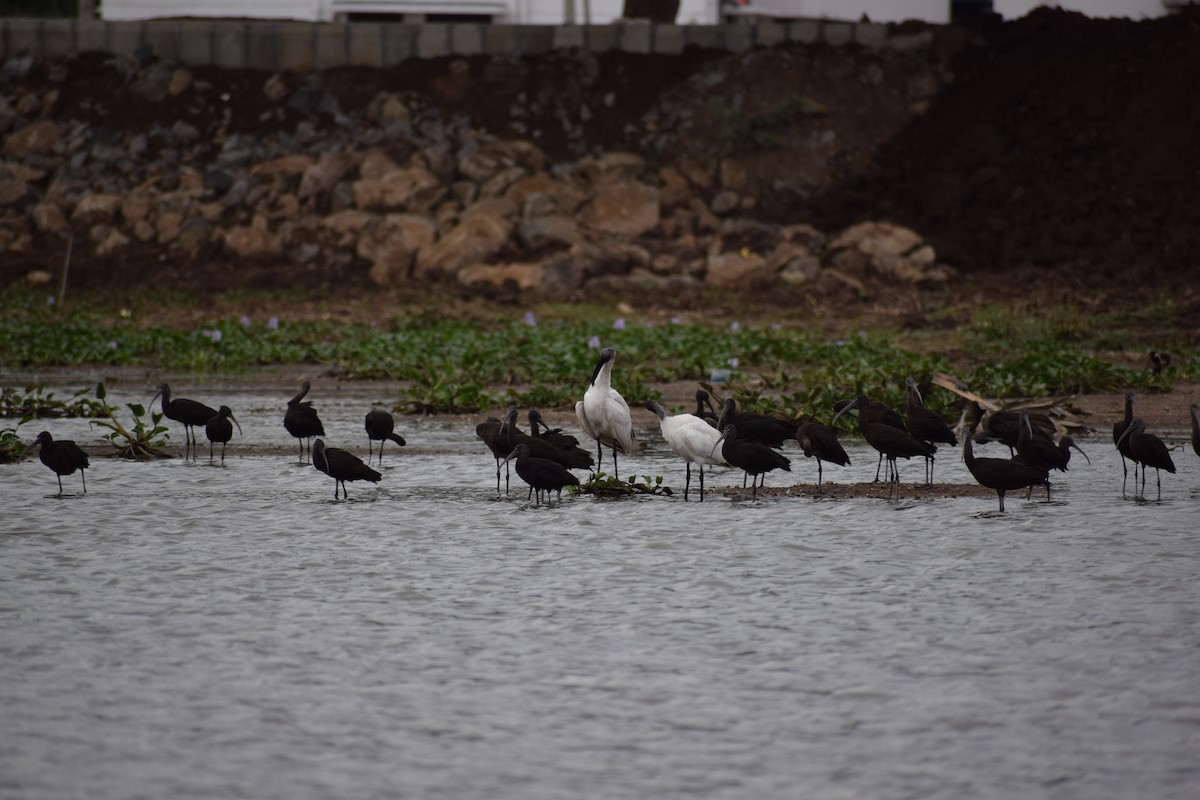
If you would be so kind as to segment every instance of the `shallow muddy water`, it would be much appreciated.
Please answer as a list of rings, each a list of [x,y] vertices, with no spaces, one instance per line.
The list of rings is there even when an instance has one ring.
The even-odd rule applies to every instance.
[[[496,497],[494,462],[467,424],[397,419],[411,452],[388,446],[380,485],[349,484],[350,500],[334,502],[332,480],[277,450],[295,444],[280,426],[285,398],[257,393],[188,397],[232,405],[246,435],[224,466],[93,458],[85,496],[75,475],[64,478],[65,496],[36,457],[0,468],[4,520],[0,545],[0,689],[5,731],[0,750],[0,797],[73,798],[663,798],[1186,798],[1200,785],[1200,596],[1196,512],[1200,507],[1200,458],[1177,449],[1178,476],[1164,475],[1163,502],[1122,499],[1120,463],[1107,437],[1081,440],[1092,461],[1056,479],[1052,503],[1009,496],[1007,514],[997,514],[995,496],[920,501],[769,499],[567,498],[550,508],[531,506],[514,472],[511,494]],[[366,452],[361,417],[377,397],[353,392],[317,400],[332,445]],[[646,448],[621,464],[682,490],[683,469],[659,440],[651,415],[638,413]],[[826,470],[828,481],[871,480],[876,459],[860,444],[850,444],[853,468]],[[42,428],[83,443],[94,438],[84,420],[53,420],[21,427],[27,441]],[[815,466],[791,445],[792,475],[768,477],[768,487],[815,480]],[[956,452],[938,460],[938,480],[969,482]],[[741,484],[729,469],[709,476],[712,486]],[[901,467],[908,482],[921,475],[915,462]]]

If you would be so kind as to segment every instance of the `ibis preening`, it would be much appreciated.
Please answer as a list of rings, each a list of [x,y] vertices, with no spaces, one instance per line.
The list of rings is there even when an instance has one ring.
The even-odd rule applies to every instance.
[[[662,406],[655,401],[651,400],[644,403],[646,408],[657,415],[664,440],[673,452],[685,461],[685,503],[688,499],[690,485],[691,465],[696,462],[699,466],[700,497],[702,503],[704,495],[704,464],[724,465],[725,461],[722,456],[714,453],[721,436],[719,432],[706,421],[698,416],[686,413],[668,416]]]
[[[980,445],[990,441],[998,441],[1010,448],[1010,457],[1015,451],[1022,430],[1021,413],[1027,413],[1031,424],[1031,434],[1053,444],[1052,434],[1055,426],[1046,414],[1039,412],[997,410],[986,414],[983,419],[983,429],[975,435],[975,442]]]
[[[785,421],[769,415],[751,412],[738,411],[735,400],[729,397],[724,403],[722,411],[717,423],[717,428],[723,431],[729,424],[736,427],[738,437],[744,441],[748,440],[776,449],[781,449],[786,440],[794,438],[795,430],[795,422]]]
[[[943,443],[956,447],[958,443],[956,436],[942,417],[923,405],[923,398],[916,382],[911,376],[905,380],[906,388],[906,407],[905,420],[908,431],[914,438],[932,445]],[[933,486],[933,458],[926,458],[927,484]]]
[[[1135,496],[1146,497],[1144,492],[1147,466],[1156,468],[1157,499],[1161,500],[1161,481],[1160,470],[1165,470],[1173,474],[1176,470],[1166,445],[1156,435],[1145,433],[1145,421],[1136,417],[1126,429],[1118,443],[1127,440],[1129,457],[1135,464]],[[1137,468],[1139,464],[1142,468],[1142,479],[1140,494],[1137,493]]]
[[[551,429],[545,423],[537,409],[530,409],[528,413],[528,419],[530,423],[531,435],[535,438],[546,442],[561,450],[571,461],[569,468],[583,468],[590,469],[595,462],[589,453],[580,447],[578,440],[575,436],[565,433],[559,428]]]
[[[221,462],[223,466],[226,444],[231,440],[234,425],[237,425],[239,435],[241,435],[240,423],[234,418],[231,410],[228,406],[222,405],[216,414],[205,423],[205,429],[206,435],[210,442],[210,464],[214,461],[213,444],[219,441],[222,445]]]
[[[715,408],[712,404],[709,393],[703,389],[697,389],[695,396],[697,405],[697,409],[694,416],[702,419],[712,426],[716,428],[718,417]]]
[[[322,439],[317,438],[312,446],[312,463],[315,468],[335,479],[335,499],[338,499],[339,485],[344,498],[348,498],[345,485],[346,481],[364,480],[376,483],[381,480],[382,475],[353,454],[338,448],[327,448]]]
[[[830,426],[807,419],[798,426],[795,437],[806,457],[818,459],[818,491],[821,492],[823,477],[822,462],[827,461],[838,465],[845,466],[851,463],[847,454],[837,438],[835,430]]]
[[[756,498],[756,492],[759,484],[758,478],[761,474],[765,486],[765,474],[778,468],[790,472],[790,460],[771,448],[759,443],[739,438],[736,425],[726,425],[710,455],[716,454],[718,445],[725,462],[744,471],[751,478],[752,498]]]
[[[882,422],[863,421],[860,410],[859,425],[860,431],[869,445],[880,453],[882,458],[886,458],[888,465],[889,499],[894,491],[898,493],[899,481],[897,459],[918,456],[931,460],[935,457],[936,446],[919,440],[904,430]],[[840,410],[834,420],[843,413],[857,407],[864,397],[860,395]]]
[[[365,416],[365,429],[368,436],[369,462],[370,462],[373,450],[372,441],[380,441],[379,460],[380,466],[382,463],[382,452],[384,443],[389,440],[400,446],[406,446],[406,440],[401,436],[393,432],[395,425],[392,415],[384,409],[373,409]]]
[[[79,470],[83,486],[83,491],[86,495],[86,479],[83,472],[89,467],[89,457],[72,440],[54,440],[49,432],[43,430],[22,454],[22,458],[40,444],[39,460],[56,474],[59,487],[59,496],[63,491],[61,477]]]
[[[844,412],[855,407],[858,411],[857,417],[860,433],[863,432],[863,424],[881,424],[905,431],[905,423],[900,414],[885,404],[872,400],[861,394],[854,399],[837,401],[833,406],[835,413],[834,422]],[[877,472],[874,480],[878,483],[884,457],[881,451],[877,466]]]
[[[323,426],[311,401],[302,400],[310,390],[310,382],[306,380],[302,385],[300,392],[288,401],[284,421],[284,427],[291,435],[299,440],[300,448],[299,460],[303,465],[305,453],[305,440],[310,440],[315,436],[324,436],[325,432]]]
[[[529,442],[520,442],[506,458],[505,462],[515,460],[516,473],[531,487],[531,491],[535,492],[535,505],[540,505],[541,493],[546,492],[546,499],[549,504],[549,491],[553,490],[557,492],[557,496],[561,501],[561,491],[564,486],[579,484],[579,480],[561,464],[551,460],[531,456]]]
[[[1123,472],[1122,494],[1125,496],[1128,471],[1126,461],[1130,457],[1129,442],[1123,435],[1134,420],[1134,393],[1131,389],[1125,392],[1124,415],[1122,419],[1113,425],[1113,439],[1121,457]]]
[[[582,401],[576,403],[575,411],[582,430],[597,442],[598,453],[595,468],[599,470],[602,464],[602,446],[609,446],[613,452],[613,476],[619,479],[617,453],[630,454],[634,445],[634,434],[629,407],[624,399],[611,385],[611,374],[616,352],[613,348],[604,348],[601,352]]]
[[[1010,459],[990,458],[976,458],[973,453],[973,445],[970,437],[964,437],[963,450],[963,458],[968,470],[980,485],[997,491],[999,500],[999,511],[1004,512],[1004,498],[1006,492],[1039,485],[1049,485],[1048,471]]]
[[[168,383],[163,382],[158,388],[158,392],[151,398],[150,405],[161,396],[162,412],[166,418],[183,424],[185,428],[185,460],[190,457],[196,460],[196,444],[195,427],[205,425],[208,421],[218,414],[217,410],[197,401],[181,398],[171,399],[171,390]]]
[[[508,439],[501,441],[500,432],[503,423],[494,417],[490,417],[483,422],[478,424],[476,428],[477,437],[482,440],[494,456],[496,465],[497,495],[500,491],[500,468],[502,461],[511,452],[511,448],[506,448],[505,443]],[[508,493],[508,469],[507,462],[505,462],[505,493]]]
[[[497,444],[506,450],[506,456],[519,444],[527,444],[531,457],[551,460],[569,469],[588,469],[594,461],[589,453],[576,446],[563,449],[555,446],[548,438],[530,436],[517,427],[518,410],[516,406],[510,407],[502,424],[497,439]]]

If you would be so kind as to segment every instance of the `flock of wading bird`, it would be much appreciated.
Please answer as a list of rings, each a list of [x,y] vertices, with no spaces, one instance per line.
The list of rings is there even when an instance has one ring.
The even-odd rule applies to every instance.
[[[737,410],[734,399],[726,400],[718,416],[706,391],[696,391],[697,412],[668,415],[660,404],[651,400],[643,406],[658,417],[664,442],[686,464],[684,501],[689,499],[692,464],[699,467],[699,499],[704,500],[704,465],[742,469],[755,497],[767,474],[778,469],[790,471],[790,460],[779,452],[786,440],[795,439],[806,456],[818,460],[818,492],[822,491],[824,462],[844,466],[851,463],[833,427],[840,417],[850,413],[866,443],[879,453],[876,482],[886,459],[890,499],[899,487],[898,459],[924,458],[926,485],[932,486],[937,444],[958,445],[956,433],[937,413],[925,407],[916,381],[907,378],[904,414],[862,395],[835,403],[830,425],[807,419],[797,421]],[[571,470],[600,471],[605,446],[611,450],[614,478],[618,478],[618,454],[631,455],[636,442],[630,408],[611,380],[616,351],[606,347],[600,354],[583,399],[574,405],[579,426],[596,444],[596,458],[580,446],[578,438],[546,425],[537,410],[529,410],[530,434],[517,428],[518,408],[510,408],[504,420],[489,418],[475,429],[495,458],[498,494],[504,466],[506,493],[510,461],[538,503],[553,490],[559,499],[563,488],[581,483]],[[1002,512],[1006,492],[1043,486],[1049,499],[1051,470],[1067,471],[1073,448],[1088,458],[1069,436],[1053,440],[1053,424],[1024,412],[983,411],[975,404],[963,414],[963,461],[978,484],[997,492]],[[314,467],[334,479],[335,498],[347,496],[346,481],[380,482],[382,474],[370,466],[374,442],[379,441],[379,464],[386,440],[404,447],[405,439],[394,432],[393,415],[377,408],[367,413],[368,463],[348,451],[324,445],[325,430],[311,401],[304,400],[311,386],[306,380],[299,393],[289,400],[282,424],[299,442],[301,464],[307,455]],[[1168,447],[1134,415],[1134,392],[1125,394],[1125,416],[1113,426],[1113,441],[1122,458],[1124,495],[1128,479],[1127,460],[1134,463],[1135,497],[1144,498],[1147,468],[1156,469],[1157,499],[1161,499],[1161,471],[1176,472]],[[185,458],[197,459],[195,428],[202,427],[210,443],[210,464],[214,459],[214,444],[221,443],[221,464],[236,421],[228,405],[215,409],[196,401],[171,397],[170,385],[163,383],[150,403],[161,397],[163,415],[185,427]],[[72,441],[56,440],[43,430],[24,453],[40,446],[40,461],[56,473],[62,494],[62,475],[81,473],[89,466],[87,454]],[[975,457],[972,442],[998,441],[1010,447],[1010,458]],[[1192,447],[1200,456],[1200,409],[1191,404]]]

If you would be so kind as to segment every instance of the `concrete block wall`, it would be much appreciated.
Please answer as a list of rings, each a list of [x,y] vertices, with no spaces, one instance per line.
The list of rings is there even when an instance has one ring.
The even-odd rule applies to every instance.
[[[386,67],[414,58],[481,55],[528,56],[559,49],[575,49],[597,53],[618,50],[634,53],[680,54],[689,47],[737,52],[789,43],[909,50],[929,46],[933,34],[892,35],[886,25],[803,19],[782,23],[768,21],[708,26],[661,25],[635,21],[593,26],[545,26],[461,23],[314,23],[262,20],[159,20],[123,22],[8,18],[0,19],[0,60],[29,56],[37,60],[68,57],[93,50],[123,56],[148,46],[159,58],[191,66],[214,65],[231,69],[310,71],[343,66]]]

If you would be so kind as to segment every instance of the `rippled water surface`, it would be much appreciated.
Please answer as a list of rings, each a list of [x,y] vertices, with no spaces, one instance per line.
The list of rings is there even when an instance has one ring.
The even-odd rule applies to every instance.
[[[993,498],[916,501],[709,498],[703,505],[660,496],[610,502],[582,497],[535,509],[520,488],[496,498],[494,464],[467,425],[399,421],[412,453],[389,448],[381,485],[350,484],[350,500],[334,502],[332,480],[277,453],[230,456],[225,466],[92,460],[86,496],[73,475],[59,499],[53,474],[35,459],[0,467],[3,532],[0,536],[0,796],[16,798],[791,798],[1195,798],[1200,781],[1200,594],[1197,588],[1200,463],[1190,451],[1174,453],[1181,473],[1165,477],[1163,502],[1122,500],[1120,464],[1109,439],[1082,440],[1092,460],[1058,479],[1053,503],[1011,498],[1002,517]],[[286,444],[280,398],[246,394],[232,401],[249,443]],[[373,397],[317,398],[333,445],[364,450],[361,418]],[[680,486],[683,470],[648,426],[646,450],[622,464]],[[853,445],[854,467],[825,473],[837,482],[871,479],[875,458]],[[44,423],[56,437],[90,440],[86,421]],[[939,460],[939,480],[969,481],[955,454]],[[812,481],[816,469],[792,446],[793,480]],[[710,476],[714,486],[741,482],[727,470]]]

